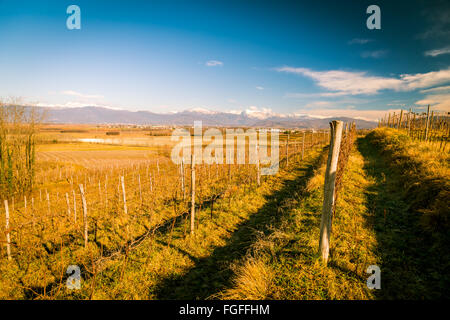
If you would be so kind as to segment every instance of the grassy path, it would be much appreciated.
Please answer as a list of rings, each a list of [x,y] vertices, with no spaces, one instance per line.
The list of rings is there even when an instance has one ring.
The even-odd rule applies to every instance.
[[[370,144],[366,137],[358,140],[358,148],[365,159],[364,169],[373,180],[373,184],[367,189],[367,203],[369,210],[373,213],[377,244],[377,254],[381,270],[382,288],[376,292],[376,297],[380,299],[437,299],[449,294],[448,279],[449,266],[448,253],[433,245],[433,241],[422,229],[419,224],[421,214],[414,211],[405,200],[405,187],[399,181],[406,180],[404,175],[401,180],[398,170],[393,170],[391,163],[380,155],[380,150],[376,150],[374,146]]]
[[[377,264],[376,249],[376,237],[373,227],[373,215],[367,205],[366,190],[375,182],[364,171],[364,159],[358,150],[354,149],[350,156],[348,166],[343,178],[343,186],[341,190],[333,223],[330,258],[328,266],[322,264],[317,253],[323,193],[324,165],[315,173],[299,196],[291,198],[283,209],[283,215],[278,228],[262,238],[252,246],[251,255],[236,269],[232,287],[222,292],[218,297],[230,299],[362,299],[375,299],[374,292],[366,288],[366,271],[368,265]]]

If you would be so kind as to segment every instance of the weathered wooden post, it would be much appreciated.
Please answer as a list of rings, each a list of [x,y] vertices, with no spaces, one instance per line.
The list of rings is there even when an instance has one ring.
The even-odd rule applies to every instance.
[[[154,171],[152,176],[152,174],[150,174],[149,178],[150,188],[150,192],[154,191],[153,190],[153,181]]]
[[[408,136],[412,135],[411,134],[411,108],[410,108],[408,113],[407,116],[407,128]]]
[[[10,219],[9,215],[8,200],[4,200],[5,211],[6,223],[5,225],[6,229],[6,247],[8,260],[11,260],[11,250],[10,246],[11,240],[10,241],[9,219]]]
[[[256,150],[256,160],[257,178],[257,185],[260,186],[261,179],[260,166],[259,148],[259,144],[257,140],[256,142],[255,148]]]
[[[429,123],[429,119],[430,113],[429,115],[430,109],[430,105],[428,105],[427,110],[426,124],[425,133],[425,141],[429,140],[428,139]]]
[[[324,190],[324,198],[322,212],[320,231],[319,248],[319,252],[324,262],[327,263],[329,252],[329,244],[331,233],[332,219],[335,197],[335,187],[336,173],[342,135],[343,121],[333,121],[330,123],[331,133],[330,144],[325,175]]]
[[[85,248],[87,247],[88,241],[88,230],[87,211],[87,207],[84,190],[82,184],[79,184],[80,194],[81,194],[83,211],[84,230],[84,234]]]
[[[194,234],[195,220],[195,156],[193,153],[191,156],[191,234]]]
[[[397,128],[400,129],[401,129],[402,125],[403,112],[402,108],[400,114],[398,121]]]
[[[290,166],[289,165],[289,141],[290,135],[288,132],[287,136],[286,145],[286,167]]]
[[[127,212],[126,195],[124,179],[124,176],[121,176],[120,179],[122,188],[122,192],[124,208],[124,213],[126,214],[129,212]]]
[[[304,156],[305,139],[305,131],[303,131],[302,146],[301,156],[301,160],[303,160]]]

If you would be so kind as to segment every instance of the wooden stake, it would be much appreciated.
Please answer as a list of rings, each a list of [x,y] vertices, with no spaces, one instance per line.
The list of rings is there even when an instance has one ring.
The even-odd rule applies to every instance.
[[[11,241],[10,239],[9,220],[10,219],[9,214],[8,201],[6,200],[4,200],[5,209],[6,221],[6,225],[5,223],[6,229],[6,247],[8,260],[11,260],[11,250],[10,245]]]
[[[84,234],[85,248],[87,247],[88,241],[88,230],[87,211],[87,207],[84,190],[82,184],[80,184],[79,187],[82,200],[83,213],[84,229]]]
[[[260,164],[259,148],[259,144],[257,140],[255,145],[256,149],[256,160],[257,178],[257,185],[260,186],[261,182]]]
[[[289,165],[289,140],[290,136],[288,132],[287,136],[286,145],[286,167],[290,166]]]
[[[331,234],[332,218],[335,196],[335,185],[336,173],[342,135],[342,131],[343,121],[333,121],[330,123],[331,133],[330,145],[327,164],[325,175],[324,192],[324,198],[322,212],[320,231],[319,248],[319,252],[324,262],[327,264],[329,252],[329,243]]]
[[[430,105],[428,105],[427,110],[426,124],[425,133],[425,141],[429,140],[428,139],[429,122],[429,119]]]
[[[191,156],[191,232],[192,236],[194,234],[195,220],[195,156],[193,153]]]
[[[124,208],[124,213],[127,214],[128,214],[126,200],[126,194],[124,181],[124,177],[122,175],[121,177],[121,182],[123,198]]]
[[[304,156],[305,139],[305,132],[303,131],[302,146],[301,156],[301,160],[303,160]]]

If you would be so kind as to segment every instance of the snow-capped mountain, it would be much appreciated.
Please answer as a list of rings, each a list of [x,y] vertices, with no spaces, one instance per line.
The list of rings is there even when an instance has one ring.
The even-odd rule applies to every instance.
[[[146,111],[132,111],[93,106],[88,106],[84,107],[73,107],[69,108],[59,107],[38,107],[45,112],[45,121],[51,123],[96,124],[126,124],[149,125],[193,125],[194,121],[202,121],[204,126],[228,126],[232,127],[237,126],[259,127],[300,128],[329,128],[328,124],[330,120],[341,120],[347,122],[355,121],[358,128],[372,128],[376,126],[375,122],[345,117],[321,118],[313,117],[306,115],[286,115],[276,114],[268,109],[258,110],[260,109],[250,107],[249,109],[239,112],[234,111],[226,112],[211,111],[203,108],[195,108],[179,112],[165,113],[157,113]]]

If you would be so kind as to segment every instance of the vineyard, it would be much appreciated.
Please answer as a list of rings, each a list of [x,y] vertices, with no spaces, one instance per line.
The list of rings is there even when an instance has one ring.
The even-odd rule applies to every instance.
[[[37,134],[35,179],[32,190],[15,193],[4,199],[1,214],[4,218],[0,231],[2,235],[0,299],[369,299],[398,297],[402,279],[410,284],[405,294],[419,292],[419,297],[438,297],[446,294],[448,277],[436,278],[434,271],[426,281],[422,272],[430,268],[418,255],[417,250],[430,250],[437,274],[443,274],[449,259],[445,249],[448,239],[448,163],[445,138],[448,133],[447,118],[427,117],[437,119],[429,129],[429,138],[410,140],[421,135],[421,118],[415,119],[408,114],[406,119],[389,116],[386,126],[398,126],[357,133],[354,123],[330,130],[287,131],[279,135],[279,171],[274,175],[262,175],[263,163],[250,163],[250,150],[260,148],[250,143],[245,151],[245,164],[183,162],[175,165],[170,156],[174,143],[154,145],[93,143],[66,140],[51,142],[46,137],[48,130],[41,129]],[[366,268],[370,265],[380,265],[388,282],[381,293],[368,289]],[[405,261],[395,262],[394,256],[412,249],[402,241],[391,242],[399,234],[408,231],[408,244],[421,239]],[[70,289],[71,274],[78,268],[81,275],[80,289]],[[414,273],[399,278],[408,262]],[[149,134],[153,137],[164,137],[165,129],[159,134],[155,129]],[[411,154],[413,150],[421,154],[421,162]],[[387,161],[392,165],[380,168],[379,161]],[[419,216],[415,222],[410,220],[412,211]],[[398,194],[400,184],[409,191]],[[428,280],[434,287],[419,285]],[[89,135],[89,129],[84,128],[83,135]],[[73,128],[64,134],[74,135]],[[115,131],[107,128],[103,134]]]
[[[67,295],[65,279],[68,265],[82,266],[83,274],[94,278],[114,260],[127,259],[128,255],[156,233],[172,234],[175,227],[183,227],[183,238],[189,241],[189,235],[199,228],[205,215],[212,220],[221,214],[215,207],[215,203],[226,199],[230,203],[238,192],[248,192],[267,178],[258,172],[257,166],[249,164],[176,165],[166,156],[171,150],[166,150],[150,159],[141,156],[145,151],[131,150],[128,161],[111,161],[108,166],[103,160],[95,166],[95,155],[109,151],[94,151],[94,157],[80,161],[76,151],[71,155],[52,159],[38,153],[40,169],[36,171],[36,185],[32,191],[21,196],[16,195],[4,200],[3,214],[7,217],[7,222],[2,231],[7,235],[6,245],[2,255],[9,261],[2,273],[3,297],[38,298],[60,298]],[[287,166],[289,161],[298,160],[324,145],[328,135],[323,132],[308,132],[301,135],[282,136],[280,152],[282,165]],[[193,226],[188,218],[192,211],[198,211]],[[132,158],[139,151],[137,159]]]

